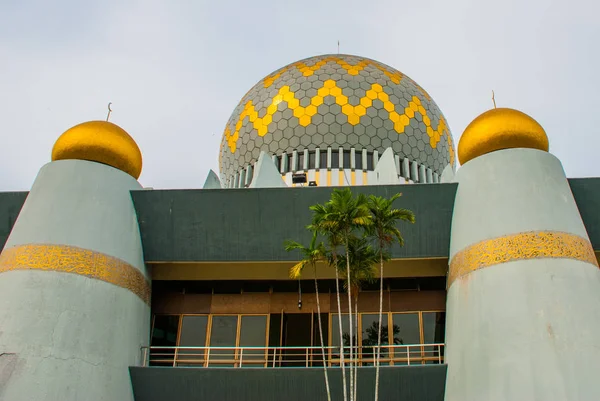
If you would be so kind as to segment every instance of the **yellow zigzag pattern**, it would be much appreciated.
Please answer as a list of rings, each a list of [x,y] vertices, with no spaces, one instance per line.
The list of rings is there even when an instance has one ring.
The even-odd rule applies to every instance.
[[[394,124],[395,131],[399,134],[404,133],[405,127],[409,125],[411,119],[415,117],[416,112],[421,113],[430,141],[430,146],[435,149],[441,140],[441,136],[445,133],[448,139],[451,164],[454,164],[454,152],[445,120],[441,116],[437,129],[433,129],[430,119],[419,98],[415,95],[400,115],[395,109],[395,105],[389,100],[388,94],[384,92],[382,86],[376,83],[372,85],[357,105],[348,104],[348,97],[342,94],[342,89],[337,86],[335,80],[326,80],[308,106],[302,107],[289,86],[283,86],[267,108],[265,116],[260,118],[251,100],[247,102],[236,123],[233,135],[228,125],[225,131],[226,141],[231,152],[235,153],[240,130],[247,116],[260,137],[265,136],[268,132],[268,125],[272,123],[272,118],[278,108],[279,103],[286,102],[288,108],[292,110],[300,125],[306,127],[311,123],[313,117],[317,112],[317,107],[323,103],[326,96],[334,96],[336,104],[341,105],[342,113],[346,115],[350,124],[355,125],[359,124],[360,118],[366,114],[368,108],[372,106],[372,102],[377,99],[383,102],[384,108],[389,114],[389,118]]]
[[[308,66],[302,62],[297,62],[285,67],[274,74],[266,77],[263,82],[264,87],[267,88],[271,86],[282,74],[292,68],[297,68],[306,77],[313,75],[318,70],[329,62],[334,62],[346,69],[349,75],[358,75],[366,66],[371,65],[383,72],[394,83],[399,84],[404,76],[400,73],[390,71],[378,63],[366,59],[359,62],[355,65],[350,64],[341,58],[332,56],[333,57],[327,57],[319,61],[312,66]],[[428,94],[426,94],[419,86],[419,88],[428,99],[430,99]]]
[[[287,66],[275,73],[267,77],[262,81],[265,88],[269,87],[285,72],[292,68],[296,68],[303,73],[304,76],[311,76],[318,70],[329,62],[334,62],[345,68],[349,75],[358,75],[366,66],[371,65],[383,72],[390,80],[396,84],[400,84],[401,80],[405,77],[403,74],[397,71],[391,71],[387,69],[380,64],[371,60],[363,60],[354,65],[348,63],[340,57],[331,56],[323,59],[311,66],[307,66],[302,62],[297,62]],[[420,86],[416,82],[412,81],[412,82],[428,101],[432,101],[430,95]]]

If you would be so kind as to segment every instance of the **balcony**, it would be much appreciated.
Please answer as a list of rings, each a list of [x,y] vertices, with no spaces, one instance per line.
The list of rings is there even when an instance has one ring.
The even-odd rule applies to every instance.
[[[172,367],[221,368],[299,368],[322,367],[324,358],[328,367],[339,367],[341,363],[340,347],[328,346],[323,348],[314,346],[298,347],[291,346],[281,347],[266,347],[252,346],[242,347],[158,346],[142,347],[142,367],[153,366]],[[444,363],[444,343],[432,343],[428,344],[392,345],[381,345],[380,365],[385,366],[438,365]],[[377,346],[359,346],[352,349],[353,357],[360,367],[375,366]],[[350,356],[350,347],[343,347],[346,366]]]

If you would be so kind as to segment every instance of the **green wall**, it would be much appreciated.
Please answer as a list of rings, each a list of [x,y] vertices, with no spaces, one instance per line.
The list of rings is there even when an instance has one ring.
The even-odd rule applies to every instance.
[[[283,243],[287,238],[309,242],[310,234],[304,227],[311,222],[309,206],[329,199],[332,188],[305,187],[293,188],[198,190],[171,190],[133,191],[132,195],[138,214],[146,261],[280,261],[295,260],[297,256],[284,251]],[[393,257],[417,258],[424,257],[443,257],[448,255],[450,227],[453,204],[456,188],[456,184],[425,184],[421,185],[354,187],[352,191],[387,196],[400,191],[404,194],[395,204],[399,207],[411,209],[416,215],[417,223],[413,225],[406,223],[401,226],[406,244],[404,248],[393,248]]]
[[[130,371],[135,401],[155,401],[172,400],[183,401],[210,400],[229,401],[314,401],[327,400],[323,372],[322,368],[240,368],[236,369],[214,368],[131,367]],[[426,365],[425,366],[381,367],[379,401],[443,401],[446,375],[446,365]],[[358,399],[371,400],[374,396],[375,368],[358,368]],[[337,368],[328,370],[332,400],[342,400],[341,370]]]
[[[576,179],[570,179],[569,183],[580,213],[594,249],[596,251],[600,250],[600,178],[580,178]]]
[[[0,251],[4,246],[15,222],[29,192],[0,192]]]

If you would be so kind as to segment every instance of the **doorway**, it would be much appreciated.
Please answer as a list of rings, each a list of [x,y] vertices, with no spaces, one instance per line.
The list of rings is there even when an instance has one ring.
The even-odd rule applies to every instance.
[[[283,320],[282,347],[308,347],[312,346],[312,314],[304,313],[306,314],[283,314]],[[283,359],[282,366],[289,367],[306,366],[307,351],[310,353],[310,349],[304,348],[285,348],[283,354]]]
[[[322,354],[319,348],[321,344],[319,335],[318,314],[314,313],[281,313],[270,315],[269,347],[284,347],[277,351],[275,362],[272,357],[274,353],[270,352],[270,358],[269,362],[274,366],[289,367],[296,367],[300,366],[305,367],[307,363],[307,350],[309,359],[308,366],[322,366]],[[328,339],[328,314],[322,314],[323,336],[326,347]]]

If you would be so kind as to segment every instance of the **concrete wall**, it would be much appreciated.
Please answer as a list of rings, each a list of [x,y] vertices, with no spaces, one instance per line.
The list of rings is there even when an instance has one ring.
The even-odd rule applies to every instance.
[[[596,400],[600,398],[600,382],[596,377],[600,364],[600,349],[595,344],[600,333],[600,271],[594,264],[566,258],[518,259],[478,269],[452,282],[448,292],[446,324],[446,360],[448,367],[445,399],[449,401],[568,400]],[[457,174],[458,187],[453,217],[450,251],[450,260],[467,247],[484,240],[533,231],[558,231],[587,239],[587,234],[560,163],[553,155],[536,150],[512,149],[490,153],[473,160],[460,168]],[[515,242],[506,252],[515,252],[523,245]]]
[[[0,400],[15,401],[24,400],[132,400],[133,396],[127,372],[129,366],[139,363],[140,346],[149,344],[149,306],[133,292],[108,282],[78,274],[39,269],[11,270],[0,273],[0,353],[12,354],[10,365],[3,370],[0,356]],[[49,244],[82,248],[95,254],[121,259],[147,277],[135,211],[130,196],[130,190],[140,188],[140,184],[127,174],[108,166],[86,161],[67,160],[50,163],[42,168],[25,203],[4,249],[3,256],[22,245],[33,244]],[[48,262],[55,265],[54,255],[48,254]]]
[[[131,201],[130,190],[142,189],[141,185],[132,177],[116,169],[98,163],[76,160],[66,160],[49,163],[41,168],[6,244],[6,248],[27,243],[64,244],[89,249],[116,257],[140,269],[144,269],[144,262],[139,243],[139,230],[136,214]]]
[[[467,246],[482,240],[519,232],[534,230],[551,230],[569,232],[587,238],[587,234],[560,161],[550,153],[528,149],[513,149],[494,152],[475,159],[460,168],[456,177],[458,184],[452,219],[452,227],[450,245],[450,259],[459,251]]]

